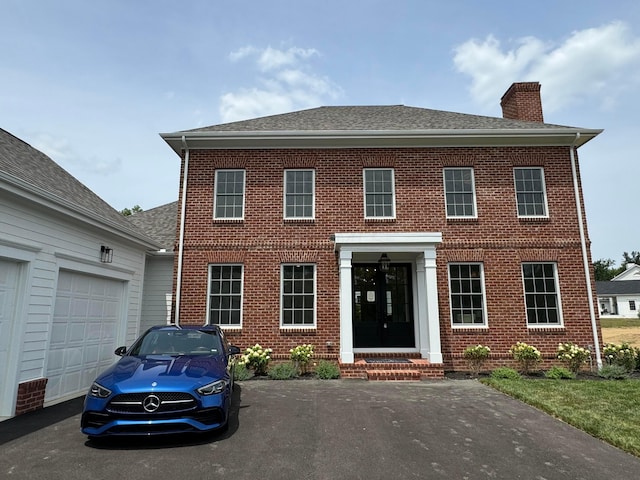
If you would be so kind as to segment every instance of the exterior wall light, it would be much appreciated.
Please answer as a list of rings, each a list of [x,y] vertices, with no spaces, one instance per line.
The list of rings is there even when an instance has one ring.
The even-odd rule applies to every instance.
[[[379,267],[382,272],[388,272],[389,270],[390,265],[391,261],[389,257],[388,257],[386,253],[383,253],[378,261]]]
[[[100,261],[103,263],[112,263],[113,257],[113,249],[107,246],[102,245],[100,249]]]

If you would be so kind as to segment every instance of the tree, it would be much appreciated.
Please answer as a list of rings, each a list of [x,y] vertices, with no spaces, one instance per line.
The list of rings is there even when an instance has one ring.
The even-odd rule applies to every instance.
[[[134,205],[131,209],[127,208],[125,208],[118,213],[120,213],[124,216],[130,216],[136,213],[143,211],[143,209],[138,205]]]
[[[628,251],[623,253],[623,258],[622,267],[626,268],[626,265],[632,263],[640,265],[640,252],[638,251],[632,251],[629,255]]]
[[[601,259],[593,262],[595,281],[608,281],[615,277],[619,273],[624,269],[624,267],[614,268],[615,262],[611,259]]]

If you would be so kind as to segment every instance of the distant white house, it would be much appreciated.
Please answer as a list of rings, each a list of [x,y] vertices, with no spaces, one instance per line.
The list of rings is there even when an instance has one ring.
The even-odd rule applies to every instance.
[[[614,316],[628,318],[638,318],[640,311],[640,266],[636,264],[628,264],[626,270],[615,277],[610,281],[600,281],[596,282],[596,287],[601,317]]]

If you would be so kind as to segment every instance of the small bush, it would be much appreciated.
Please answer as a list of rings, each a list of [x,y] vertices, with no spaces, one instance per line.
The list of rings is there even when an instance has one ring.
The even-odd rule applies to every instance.
[[[603,355],[606,361],[611,365],[616,365],[624,367],[628,373],[635,370],[636,366],[636,350],[627,343],[623,343],[621,344],[606,344],[603,349]]]
[[[267,372],[268,377],[273,380],[286,380],[296,378],[298,375],[298,369],[293,363],[289,362],[277,364],[269,368]]]
[[[562,361],[569,370],[575,374],[579,371],[583,364],[585,364],[590,358],[591,354],[590,350],[580,347],[573,343],[569,342],[567,343],[559,343],[557,351],[557,358]]]
[[[340,370],[338,366],[334,363],[326,360],[320,360],[317,365],[315,369],[315,374],[317,378],[322,379],[336,379],[340,377]]]
[[[549,379],[557,379],[555,380],[564,379],[574,379],[575,377],[574,373],[568,369],[563,367],[553,366],[545,373],[545,377]]]
[[[472,372],[477,376],[481,370],[484,363],[489,356],[490,352],[490,347],[481,345],[477,345],[475,346],[470,346],[465,349],[463,353],[463,358],[465,358]]]
[[[500,379],[505,379],[516,380],[521,378],[521,375],[515,370],[511,368],[505,367],[499,367],[491,372],[491,378]]]
[[[520,366],[521,372],[528,375],[541,360],[541,354],[538,349],[523,342],[517,342],[517,344],[512,346],[509,351]]]
[[[234,380],[240,381],[244,380],[248,380],[251,376],[251,373],[247,367],[243,364],[237,364],[235,365],[234,374]]]
[[[255,346],[247,348],[244,353],[240,357],[238,364],[244,365],[254,370],[255,376],[265,375],[269,363],[271,358],[270,355],[273,349],[261,347],[258,343]]]
[[[290,350],[290,359],[298,369],[299,373],[302,374],[307,372],[307,367],[314,353],[314,346],[310,344],[303,344],[296,347]]]
[[[628,376],[628,372],[627,368],[621,365],[613,364],[609,365],[605,365],[599,370],[598,375],[603,378],[610,380],[617,380],[626,379]]]

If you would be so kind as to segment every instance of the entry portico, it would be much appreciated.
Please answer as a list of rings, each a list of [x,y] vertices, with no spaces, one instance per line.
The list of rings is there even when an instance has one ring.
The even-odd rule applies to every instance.
[[[421,357],[433,363],[442,363],[443,359],[441,350],[436,265],[436,246],[442,242],[442,234],[438,232],[395,232],[391,233],[338,233],[334,234],[335,248],[339,258],[340,334],[340,359],[342,363],[354,363],[355,353],[380,352],[419,352]],[[361,300],[370,295],[369,301],[375,300],[375,292],[354,292],[354,264],[374,264],[382,254],[387,254],[392,264],[411,264],[411,311],[414,334],[414,346],[362,348],[354,345],[354,307],[356,303],[356,297]]]

